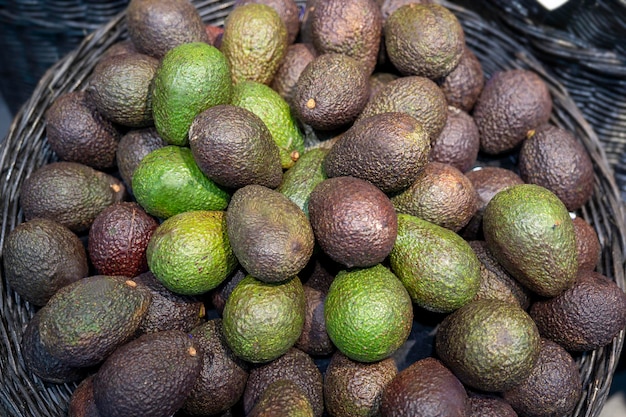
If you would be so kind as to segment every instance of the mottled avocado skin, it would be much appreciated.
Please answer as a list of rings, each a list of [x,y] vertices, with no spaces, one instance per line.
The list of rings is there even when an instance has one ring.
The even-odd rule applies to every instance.
[[[315,417],[309,400],[300,388],[294,383],[288,380],[279,380],[269,385],[265,390],[257,403],[247,416],[252,417],[271,417],[280,415],[286,417]]]

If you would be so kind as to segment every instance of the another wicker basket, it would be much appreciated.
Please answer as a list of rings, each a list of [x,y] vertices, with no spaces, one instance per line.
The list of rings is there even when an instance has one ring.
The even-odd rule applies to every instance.
[[[591,200],[579,213],[595,227],[603,247],[599,271],[614,280],[620,288],[625,288],[624,273],[624,260],[626,231],[622,205],[612,171],[600,141],[567,91],[554,77],[549,75],[534,57],[517,41],[477,15],[453,4],[443,3],[456,14],[465,28],[467,42],[482,62],[487,76],[500,69],[530,68],[542,76],[549,85],[554,101],[553,123],[573,131],[591,155],[595,169],[595,190]],[[24,219],[18,203],[20,186],[33,170],[55,159],[45,140],[44,112],[57,97],[67,92],[84,88],[89,75],[103,51],[126,36],[124,16],[121,14],[105,25],[86,37],[79,47],[59,61],[43,76],[33,94],[17,114],[6,139],[0,146],[0,173],[4,180],[0,184],[0,251],[7,234]],[[57,385],[44,383],[25,370],[19,344],[23,329],[35,310],[7,287],[4,277],[0,281],[0,416],[4,407],[6,415],[36,417],[65,415],[70,396],[75,385]],[[583,382],[583,395],[572,417],[597,416],[605,403],[623,344],[623,331],[608,346],[576,356]],[[220,24],[231,9],[234,1],[196,0],[195,3],[207,23]]]

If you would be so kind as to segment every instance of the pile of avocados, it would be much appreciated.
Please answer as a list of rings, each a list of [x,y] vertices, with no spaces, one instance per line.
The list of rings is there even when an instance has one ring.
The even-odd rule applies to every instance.
[[[27,372],[47,383],[76,383],[68,409],[69,417],[272,416],[310,417],[333,416],[557,417],[572,414],[585,389],[578,365],[581,354],[607,345],[626,325],[626,294],[599,269],[602,242],[581,211],[594,192],[594,170],[589,154],[572,132],[551,123],[552,97],[542,77],[526,69],[503,70],[486,79],[479,60],[466,44],[462,25],[450,10],[432,1],[366,0],[308,0],[302,11],[293,0],[238,0],[221,27],[206,25],[190,0],[131,0],[125,15],[129,36],[102,54],[84,89],[59,96],[46,112],[46,135],[56,160],[34,171],[19,189],[24,220],[6,237],[2,261],[3,273],[12,290],[37,309],[20,343]],[[429,323],[433,335],[428,354],[407,364],[397,359],[422,343],[414,338],[417,323]]]

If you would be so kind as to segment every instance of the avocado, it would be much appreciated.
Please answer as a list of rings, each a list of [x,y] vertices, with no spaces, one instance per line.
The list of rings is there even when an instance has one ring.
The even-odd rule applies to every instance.
[[[98,65],[103,62],[105,62],[109,58],[130,53],[140,53],[135,47],[133,43],[130,39],[126,38],[126,39],[116,42],[106,49],[100,56],[98,60]]]
[[[392,271],[397,275],[407,289],[414,303],[430,311],[448,313],[466,304],[476,296],[480,285],[480,262],[467,242],[454,232],[422,219],[406,214],[398,214],[398,235],[389,258]]]
[[[348,2],[341,0],[329,0],[325,1],[317,1],[312,9],[310,20],[312,40],[316,50],[321,54],[333,53],[346,55],[358,61],[367,77],[373,72],[377,59],[382,31],[382,18],[380,9],[373,0],[359,0]]]
[[[205,308],[203,302],[196,297],[177,294],[169,290],[162,284],[157,279],[152,272],[148,271],[133,278],[134,282],[148,290],[151,295],[151,302],[147,312],[138,329],[138,333],[151,333],[168,330],[178,330],[189,332],[203,321],[205,314]]]
[[[376,95],[380,89],[388,83],[398,78],[399,76],[393,73],[385,72],[375,72],[369,77],[370,83],[370,95],[369,100]]]
[[[578,216],[573,219],[574,229],[576,237],[577,250],[578,254],[578,270],[594,270],[599,261],[602,248],[597,233],[591,224],[581,217]]]
[[[324,160],[324,170],[329,177],[350,176],[368,181],[385,193],[391,193],[400,191],[411,185],[417,178],[422,169],[426,166],[431,148],[429,135],[415,118],[405,113],[395,112],[388,112],[361,119],[345,132],[332,148]]]
[[[525,139],[528,132],[539,127],[547,122],[552,112],[552,100],[548,86],[539,75],[532,71],[524,69],[512,69],[497,72],[487,81],[474,107],[473,116],[480,132],[481,144],[481,151],[491,155],[496,155],[512,150]]]
[[[585,147],[569,131],[559,127],[545,124],[529,132],[521,147],[519,154],[518,166],[521,178],[527,183],[537,184],[550,190],[561,199],[569,211],[575,211],[582,207],[591,197],[594,187],[594,168],[590,157]]]
[[[300,337],[296,342],[295,346],[311,356],[325,356],[331,354],[335,349],[330,339],[326,330],[326,325],[324,317],[324,306],[327,292],[304,284],[303,287],[306,304],[304,324]]]
[[[273,140],[278,148],[282,167],[284,169],[290,168],[304,151],[304,136],[288,103],[275,91],[270,86],[253,81],[241,81],[234,86],[231,104],[237,106],[245,108],[258,116],[264,123],[270,132]]]
[[[248,364],[235,356],[228,346],[223,336],[221,319],[214,319],[194,328],[191,332],[191,337],[201,353],[203,365],[199,375],[190,393],[183,404],[182,409],[186,415],[195,416],[215,415],[230,409],[242,397],[248,378]]]
[[[137,129],[131,130],[122,137],[119,142],[116,153],[116,161],[120,176],[129,192],[132,192],[132,177],[136,168],[144,157],[153,150],[166,146],[166,142],[158,135],[155,128],[151,128]]]
[[[498,299],[509,302],[518,304],[522,309],[527,310],[530,305],[531,293],[512,277],[505,270],[497,261],[495,257],[489,252],[486,242],[482,241],[468,241],[469,244],[481,263],[480,268],[480,286],[475,299]]]
[[[530,314],[537,326],[542,336],[555,342],[572,352],[579,352],[592,350],[609,344],[618,333],[623,330],[626,325],[626,294],[618,287],[616,283],[598,272],[584,270],[579,273],[573,286],[553,298],[537,301],[530,307]]]
[[[223,332],[228,345],[236,355],[246,361],[253,363],[262,363],[271,361],[286,353],[296,342],[302,332],[306,304],[302,284],[297,276],[280,283],[266,283],[248,275],[235,288],[226,302],[223,313]]]
[[[373,363],[362,363],[351,360],[341,353],[337,351],[331,359],[324,377],[324,397],[326,408],[330,415],[337,417],[372,416],[379,415],[382,396],[386,387],[397,374],[398,370],[393,359],[389,358]]]
[[[279,415],[285,417],[313,417],[314,415],[310,401],[299,387],[294,383],[288,380],[279,380],[269,385],[265,390],[255,406],[248,415],[248,417],[271,417]]]
[[[123,126],[139,128],[153,125],[151,87],[159,64],[159,60],[148,55],[127,53],[113,57],[99,63],[94,70],[89,80],[88,86],[86,91],[100,113],[109,120]]]
[[[484,210],[488,203],[495,194],[510,185],[523,184],[524,182],[516,173],[508,169],[492,166],[479,166],[466,172],[465,175],[471,182],[478,195],[478,201],[477,210],[466,226],[461,232],[462,236],[468,240],[473,240],[482,238],[482,221]]]
[[[44,218],[56,221],[67,227],[75,233],[79,233],[87,231],[98,214],[107,207],[114,203],[122,201],[126,195],[125,187],[120,180],[106,173],[92,168],[83,164],[71,162],[52,162],[37,169],[22,183],[20,191],[20,204],[26,221],[36,218]]]
[[[49,350],[41,343],[40,330],[40,321],[42,314],[40,309],[29,321],[20,340],[20,346],[25,366],[28,371],[40,378],[44,381],[59,384],[81,381],[85,376],[88,369],[68,365],[63,359],[58,359],[50,354]]]
[[[87,93],[83,91],[75,91],[63,94],[56,99],[45,113],[46,136],[50,147],[61,160],[85,164],[96,169],[114,168],[116,151],[121,136],[115,125],[98,112],[95,105]]]
[[[448,164],[453,166],[463,173],[473,167],[477,160],[480,144],[480,139],[478,129],[472,117],[464,111],[449,105],[447,120],[443,130],[440,135],[436,139],[429,156],[429,160]]]
[[[4,276],[11,288],[20,295],[23,299],[36,306],[43,306],[62,287],[89,275],[89,265],[86,251],[80,239],[68,228],[52,220],[36,218],[17,225],[6,237],[3,249],[3,256]]]
[[[400,193],[392,196],[391,200],[397,212],[413,215],[451,230],[457,232],[463,228],[473,216],[476,211],[478,202],[477,194],[470,180],[460,171],[452,165],[433,161],[428,163],[418,175],[412,184]]]
[[[471,49],[465,44],[463,50],[459,64],[447,75],[439,82],[440,87],[443,91],[449,105],[469,113],[473,108],[481,93],[485,83],[485,77],[481,63]]]
[[[296,83],[292,105],[295,113],[299,120],[317,130],[327,131],[340,128],[354,121],[365,106],[369,97],[369,75],[363,69],[357,60],[347,55],[338,53],[326,53],[316,57],[305,67]]]
[[[158,222],[144,211],[139,204],[132,202],[119,202],[107,207],[95,218],[89,231],[88,242],[88,249],[89,257],[98,274],[105,275],[117,275],[132,278],[148,270],[145,250],[154,231],[158,226]]]
[[[255,3],[264,4],[273,8],[278,14],[285,25],[287,32],[287,42],[290,46],[295,41],[300,29],[300,19],[299,21],[300,9],[294,0],[237,0],[235,3],[235,8],[246,4]]]
[[[483,231],[488,248],[498,261],[510,274],[527,288],[539,295],[549,297],[557,295],[573,285],[578,267],[574,226],[565,206],[556,195],[541,186],[530,184],[522,184],[508,187],[496,194],[486,206],[483,217]]]
[[[285,196],[277,191],[258,185],[250,185],[237,190],[233,195],[226,215],[227,231],[231,246],[242,267],[255,278],[267,282],[280,282],[297,275],[307,264],[313,252],[314,242],[313,230],[304,212]]]
[[[459,380],[442,362],[435,358],[429,357],[415,362],[392,379],[383,392],[381,407],[382,415],[396,417],[429,416],[466,417],[468,408],[468,396],[466,390]]]
[[[323,168],[323,162],[328,153],[329,149],[317,148],[311,148],[303,153],[292,167],[283,174],[283,179],[277,191],[288,197],[293,202],[309,217],[308,206],[310,195],[316,185],[325,180],[327,176]]]
[[[537,417],[552,417],[568,415],[573,412],[582,394],[582,387],[581,376],[578,365],[572,357],[563,347],[549,340],[542,339],[540,354],[530,375],[521,383],[504,392],[503,397],[519,415]]]
[[[249,3],[234,8],[228,15],[224,23],[224,31],[220,47],[229,64],[233,83],[248,80],[254,81],[264,84],[270,84],[279,66],[287,51],[288,43],[288,33],[285,23],[275,9],[265,4],[257,3]]]
[[[289,46],[285,55],[278,68],[270,85],[287,103],[292,104],[295,91],[296,84],[303,70],[317,55],[317,53],[311,44],[296,43]]]
[[[501,397],[494,394],[488,394],[480,393],[482,394],[470,393],[469,402],[470,408],[468,413],[468,417],[519,417],[510,404]]]
[[[173,0],[169,1],[153,0],[131,0],[126,10],[126,20],[130,39],[139,52],[161,59],[169,50],[184,43],[199,42],[208,42],[205,26],[195,6],[188,0]]]
[[[280,184],[282,177],[282,169],[279,148],[273,140],[271,133],[261,118],[248,109],[228,104],[211,107],[199,114],[192,123],[189,133],[189,143],[194,159],[204,174],[219,185],[234,189],[254,184],[275,188]]]
[[[291,348],[285,354],[266,364],[252,367],[243,397],[244,410],[248,413],[256,406],[267,389],[274,383],[281,380],[287,380],[293,383],[306,395],[316,417],[321,417],[324,410],[323,395],[323,377],[312,358],[305,353],[295,348]]]
[[[504,391],[522,382],[531,372],[540,352],[540,337],[539,332],[532,318],[516,304],[498,300],[474,300],[445,317],[439,325],[435,339],[436,353],[443,363],[467,386],[484,391]]]
[[[59,290],[42,309],[39,326],[40,340],[44,348],[57,359],[70,366],[85,367],[99,364],[118,347],[127,342],[133,337],[148,309],[151,299],[150,293],[127,278],[97,275],[84,278]]]
[[[428,132],[432,145],[445,126],[448,112],[448,105],[442,90],[438,87],[436,83],[425,77],[413,76],[405,76],[387,83],[367,104],[359,116],[359,120],[375,114],[389,112],[404,112],[416,118]]]
[[[324,313],[328,335],[337,348],[350,359],[362,362],[375,362],[391,356],[408,338],[413,320],[413,309],[409,293],[392,271],[380,264],[367,268],[356,268],[340,271],[331,284],[325,303]]]
[[[245,278],[247,274],[245,270],[238,266],[233,273],[226,278],[219,286],[212,290],[210,296],[212,304],[220,316],[222,315],[225,304],[230,295],[238,283]]]
[[[162,417],[169,417],[181,407],[199,375],[202,365],[202,359],[193,339],[180,330],[170,330],[142,335],[115,350],[102,365],[94,377],[93,386],[95,403],[101,415],[112,417],[141,417],[145,416]]]
[[[330,258],[348,267],[369,267],[381,262],[389,255],[397,235],[397,215],[390,200],[383,192],[367,181],[352,177],[335,177],[323,181],[314,188],[309,200],[309,217],[317,243]]]
[[[383,24],[392,13],[399,8],[405,5],[410,4],[430,4],[434,2],[431,0],[375,0],[381,9],[383,20]]]
[[[152,97],[152,108],[154,123],[158,133],[167,143],[173,145],[184,146],[188,144],[188,132],[191,125],[197,115],[212,106],[229,103],[232,96],[231,70],[228,61],[222,52],[209,44],[201,42],[183,44],[172,49],[164,56],[154,78]]]
[[[465,38],[462,26],[454,14],[442,5],[436,4],[419,4],[413,3],[397,8],[386,20],[384,26],[384,36],[386,52],[391,62],[402,74],[423,76],[434,80],[448,75],[460,62],[465,43]]]
[[[101,417],[101,416],[96,407],[93,392],[93,375],[90,376],[81,381],[72,394],[70,400],[68,412],[68,417]]]

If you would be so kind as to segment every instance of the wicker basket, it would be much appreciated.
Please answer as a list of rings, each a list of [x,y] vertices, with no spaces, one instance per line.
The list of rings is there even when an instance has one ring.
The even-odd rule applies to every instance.
[[[38,81],[47,69],[79,45],[85,35],[106,23],[126,7],[129,0],[0,0],[0,90],[10,110],[15,114],[19,108],[31,95]]]
[[[601,263],[598,270],[624,288],[624,259],[626,229],[618,189],[600,141],[564,87],[553,77],[548,75],[536,59],[518,42],[479,16],[457,5],[443,3],[457,15],[465,29],[467,42],[482,62],[487,76],[501,69],[530,68],[542,76],[549,85],[554,101],[553,123],[573,131],[591,155],[595,169],[595,190],[591,200],[579,213],[595,227],[602,245]],[[0,171],[4,180],[0,185],[0,249],[8,233],[23,220],[18,202],[20,186],[33,170],[55,159],[45,140],[44,112],[59,95],[85,87],[87,78],[103,51],[127,35],[123,15],[119,15],[84,39],[78,48],[59,61],[43,76],[33,94],[17,114],[6,139],[0,146]],[[25,371],[19,344],[23,329],[35,310],[7,287],[3,277],[0,281],[0,405],[9,416],[64,416],[74,384],[62,385],[47,384]],[[623,344],[623,331],[610,344],[602,348],[576,356],[584,383],[582,396],[573,416],[597,416],[605,403]],[[207,23],[220,24],[231,9],[233,1],[202,0],[194,2]]]

